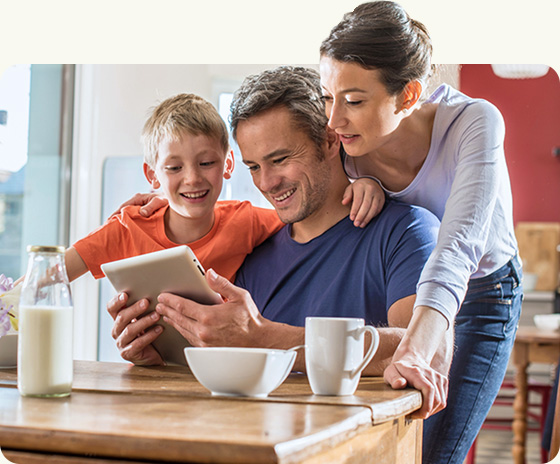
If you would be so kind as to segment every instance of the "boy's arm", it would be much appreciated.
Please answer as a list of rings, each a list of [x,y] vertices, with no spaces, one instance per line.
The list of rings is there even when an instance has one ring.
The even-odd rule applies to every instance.
[[[365,227],[373,218],[379,214],[383,207],[385,202],[385,193],[379,184],[374,180],[370,178],[358,178],[346,188],[343,197],[342,202],[345,206],[352,202],[350,217],[356,227]]]
[[[85,263],[74,247],[71,247],[66,250],[65,255],[65,263],[69,280],[71,282],[87,272],[89,271]]]

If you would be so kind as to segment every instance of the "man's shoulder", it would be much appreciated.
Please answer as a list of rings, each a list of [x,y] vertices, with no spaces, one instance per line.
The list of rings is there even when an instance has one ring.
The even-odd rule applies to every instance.
[[[431,212],[423,207],[415,205],[411,205],[395,199],[388,199],[382,211],[378,217],[388,222],[393,222],[401,220],[413,222],[419,221],[431,225],[435,225],[439,226],[440,220]]]

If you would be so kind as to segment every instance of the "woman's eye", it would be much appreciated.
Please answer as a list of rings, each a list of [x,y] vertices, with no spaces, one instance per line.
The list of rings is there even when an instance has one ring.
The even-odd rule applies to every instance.
[[[328,102],[332,101],[332,97],[331,97],[327,95],[323,95],[321,98],[324,102]]]
[[[347,104],[354,106],[361,104],[364,101],[358,100],[346,100]]]

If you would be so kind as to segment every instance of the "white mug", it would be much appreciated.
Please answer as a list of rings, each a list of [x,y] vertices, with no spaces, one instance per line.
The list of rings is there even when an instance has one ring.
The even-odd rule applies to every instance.
[[[379,345],[379,334],[373,326],[365,325],[364,319],[357,318],[307,317],[305,324],[305,350],[307,374],[312,391],[317,395],[352,395],[356,391],[362,371],[372,359]],[[371,333],[372,341],[368,351],[364,357],[364,333],[367,331]]]

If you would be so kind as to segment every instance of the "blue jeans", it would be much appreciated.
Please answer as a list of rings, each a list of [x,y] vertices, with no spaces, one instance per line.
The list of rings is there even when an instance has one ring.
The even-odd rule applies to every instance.
[[[517,257],[489,276],[477,279],[471,279],[464,301],[456,317],[455,334],[455,351],[449,375],[448,407],[424,421],[423,448],[423,464],[463,463],[498,393],[504,377],[517,329],[523,295],[521,283],[522,275],[521,266]]]

